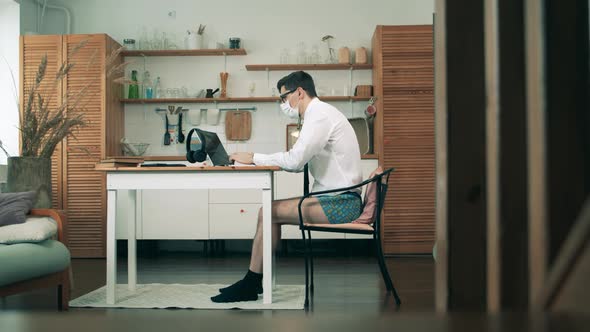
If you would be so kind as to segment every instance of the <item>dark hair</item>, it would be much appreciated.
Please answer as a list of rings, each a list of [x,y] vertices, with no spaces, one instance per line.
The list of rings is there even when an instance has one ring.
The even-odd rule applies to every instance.
[[[305,90],[309,97],[313,98],[317,96],[315,85],[311,76],[307,73],[303,71],[298,71],[290,74],[280,79],[277,83],[277,88],[280,92],[282,85],[288,90],[292,90],[296,89],[300,87]]]

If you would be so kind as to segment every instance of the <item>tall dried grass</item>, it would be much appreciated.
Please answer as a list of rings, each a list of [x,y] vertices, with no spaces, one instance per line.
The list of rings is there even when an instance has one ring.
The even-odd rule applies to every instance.
[[[55,107],[51,108],[51,100],[56,94],[57,89],[76,64],[71,62],[61,64],[54,77],[47,76],[47,55],[44,55],[38,67],[34,81],[24,89],[23,98],[25,102],[23,109],[19,114],[22,156],[37,157],[50,157],[59,143],[67,136],[76,139],[76,132],[88,124],[84,117],[85,103],[88,98],[84,98],[89,94],[98,92],[89,89],[92,82],[88,82],[77,91],[65,91],[61,103]],[[107,68],[107,78],[119,83],[125,83],[124,73],[127,62],[116,64],[121,48],[111,53],[105,60]],[[69,59],[88,43],[83,40],[73,48],[68,55]],[[97,56],[92,56],[86,65],[87,69],[97,60]],[[49,84],[41,84],[50,80]],[[123,73],[122,77],[112,77],[119,76]]]

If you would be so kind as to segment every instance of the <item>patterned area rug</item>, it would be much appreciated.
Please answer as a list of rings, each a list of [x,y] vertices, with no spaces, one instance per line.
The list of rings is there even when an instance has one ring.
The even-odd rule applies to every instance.
[[[71,307],[131,308],[183,308],[206,309],[303,309],[305,288],[303,285],[277,285],[273,295],[273,304],[263,304],[262,295],[259,296],[257,301],[225,303],[214,303],[209,298],[218,294],[218,289],[228,285],[218,284],[196,284],[192,285],[182,284],[155,284],[138,284],[135,292],[130,292],[125,284],[118,284],[116,290],[117,302],[113,305],[106,304],[106,285],[100,288],[73,300],[69,302]]]

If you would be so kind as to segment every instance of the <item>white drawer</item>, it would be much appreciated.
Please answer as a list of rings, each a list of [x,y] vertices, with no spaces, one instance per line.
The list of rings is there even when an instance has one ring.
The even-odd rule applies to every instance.
[[[262,191],[259,189],[241,189],[237,190],[223,189],[209,189],[209,203],[213,204],[224,203],[262,203]]]
[[[209,204],[209,239],[253,239],[257,224],[258,212],[262,204]]]
[[[143,190],[142,211],[143,215],[142,232],[142,239],[207,239],[209,234],[208,221],[208,190]]]
[[[275,172],[276,177],[275,184],[276,182],[275,195],[275,199],[284,199],[288,198],[301,197],[303,194],[303,173],[292,173],[284,171]]]

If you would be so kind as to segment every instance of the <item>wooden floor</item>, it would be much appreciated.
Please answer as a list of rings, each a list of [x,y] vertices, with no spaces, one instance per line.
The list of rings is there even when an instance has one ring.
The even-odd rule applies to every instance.
[[[398,309],[392,299],[386,296],[377,263],[373,257],[364,255],[326,255],[315,259],[316,288],[312,310],[255,310],[126,309],[72,308],[67,312],[57,312],[55,290],[43,290],[4,298],[0,304],[0,331],[136,331],[170,331],[170,326],[177,326],[179,330],[198,331],[212,329],[225,331],[232,329],[240,330],[279,331],[290,325],[289,330],[348,331],[391,330],[410,331],[472,331],[476,330],[536,331],[551,326],[568,327],[557,331],[587,331],[588,318],[555,317],[548,320],[544,317],[532,319],[521,313],[507,314],[497,317],[489,317],[484,314],[469,313],[446,316],[434,314],[434,263],[431,257],[387,257],[387,264],[403,303]],[[176,253],[160,253],[154,257],[138,259],[138,283],[231,283],[242,277],[248,267],[248,256],[243,254],[228,254],[222,257],[212,257],[202,254]],[[72,299],[105,285],[105,259],[73,259],[74,286]],[[277,283],[304,283],[302,258],[297,253],[277,258]],[[126,278],[124,258],[119,258],[119,282],[124,283]]]
[[[380,272],[375,259],[369,256],[357,256],[355,257],[319,257],[314,261],[316,286],[313,307],[313,312],[340,312],[371,313],[394,312],[397,310],[392,298],[387,298]],[[155,257],[138,259],[138,283],[215,283],[230,284],[242,278],[248,267],[248,256],[243,254],[227,254],[222,257],[205,257],[201,254],[181,253],[160,253]],[[409,257],[407,258],[388,258],[387,263],[395,285],[402,298],[403,306],[399,309],[409,312],[433,312],[434,296],[434,265],[431,257]],[[73,259],[74,288],[72,292],[72,299],[105,285],[105,259]],[[3,304],[4,310],[55,310],[56,296],[52,290],[43,290],[6,298]],[[277,284],[304,284],[304,272],[303,257],[277,257]],[[126,283],[126,262],[123,257],[118,260],[119,283]],[[72,312],[90,310],[86,309],[71,308]],[[118,310],[90,309],[97,311],[117,311]]]

